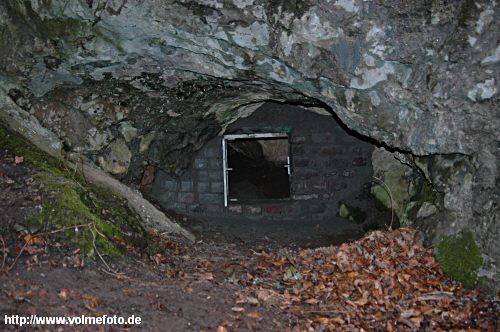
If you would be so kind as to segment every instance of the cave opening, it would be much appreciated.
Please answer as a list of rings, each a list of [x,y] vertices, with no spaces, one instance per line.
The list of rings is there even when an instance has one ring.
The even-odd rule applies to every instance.
[[[275,102],[265,102],[251,112],[233,121],[218,135],[209,140],[194,156],[191,166],[183,174],[175,175],[160,170],[156,175],[150,195],[166,209],[180,215],[186,220],[183,224],[201,238],[207,237],[221,241],[240,241],[251,243],[267,240],[284,245],[310,247],[340,243],[358,238],[371,229],[381,228],[391,220],[391,211],[377,203],[371,192],[373,177],[372,154],[376,145],[347,130],[329,110]]]

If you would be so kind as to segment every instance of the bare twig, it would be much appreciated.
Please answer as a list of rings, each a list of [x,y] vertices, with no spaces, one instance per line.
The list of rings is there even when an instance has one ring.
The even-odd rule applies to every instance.
[[[7,256],[7,251],[4,239],[3,240],[3,236],[0,235],[0,240],[2,244],[2,248],[3,258],[2,263],[0,267],[0,270],[2,270],[5,264]]]
[[[422,294],[419,298],[418,296],[418,300],[423,301],[435,301],[445,299],[452,299],[454,296],[455,295],[451,292],[445,292],[435,291],[437,292],[432,292],[424,294]]]
[[[109,271],[103,268],[99,268],[100,271],[116,278],[120,280],[124,280],[135,283],[136,285],[145,286],[154,286],[158,287],[163,285],[163,283],[156,282],[152,281],[147,281],[145,282],[138,279],[127,276],[125,273],[119,273],[111,271]]]
[[[56,229],[56,230],[41,233],[37,233],[33,235],[40,236],[41,236],[53,234],[64,231],[65,230],[77,228],[89,227],[93,225],[95,223],[89,223],[87,224],[82,224],[70,226],[68,226]]]
[[[25,243],[18,254],[15,258],[13,263],[11,265],[7,270],[8,273],[13,268],[16,263],[18,259],[24,251],[27,246],[29,242],[30,241],[25,241]]]
[[[377,177],[373,176],[373,178],[379,182],[389,195],[391,206],[391,220],[389,228],[390,232],[392,230],[394,217],[394,212],[393,199],[391,191],[384,181]]]
[[[106,261],[97,248],[96,243],[96,233],[103,237],[103,238],[107,238],[96,228],[95,224],[93,224],[93,231],[91,228],[91,232],[93,236],[93,245],[94,249],[98,256],[101,260],[108,270],[114,273],[118,274],[118,272],[111,268]]]

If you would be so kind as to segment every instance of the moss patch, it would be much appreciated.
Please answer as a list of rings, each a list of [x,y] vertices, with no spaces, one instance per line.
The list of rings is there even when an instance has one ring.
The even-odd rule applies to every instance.
[[[468,21],[473,21],[477,17],[479,10],[477,6],[476,8],[475,1],[473,0],[467,0],[463,1],[458,13],[457,20],[458,18],[458,24],[461,26],[466,26]]]
[[[26,221],[32,226],[36,226],[40,233],[50,232],[50,236],[56,237],[63,242],[67,242],[79,248],[83,254],[94,255],[96,248],[101,255],[116,256],[120,253],[120,248],[125,244],[143,248],[147,245],[147,233],[142,226],[136,213],[130,210],[126,202],[108,190],[87,184],[84,179],[79,173],[67,168],[63,162],[47,155],[21,137],[0,126],[0,146],[19,156],[23,156],[26,163],[31,165],[37,173],[33,176],[42,194],[42,212],[28,216]]]
[[[63,162],[51,156],[40,150],[21,136],[10,131],[0,125],[0,146],[20,156],[23,156],[26,162],[31,165],[36,169],[41,171],[45,171],[55,175],[62,176],[67,175],[68,177],[71,173],[64,164]]]
[[[483,264],[483,260],[479,249],[471,232],[464,232],[455,236],[446,237],[438,243],[436,256],[442,267],[444,272],[463,284],[467,288],[471,288],[481,286],[480,278],[478,278],[478,272]]]

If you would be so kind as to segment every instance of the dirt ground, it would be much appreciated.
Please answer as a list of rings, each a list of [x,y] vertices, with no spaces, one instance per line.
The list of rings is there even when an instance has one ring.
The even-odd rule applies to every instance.
[[[34,170],[20,159],[0,148],[0,313],[2,322],[5,315],[72,316],[141,316],[142,322],[140,326],[105,326],[102,330],[118,331],[131,330],[162,331],[299,331],[364,330],[397,331],[469,329],[494,331],[499,327],[497,319],[498,305],[475,292],[468,292],[446,279],[427,255],[400,273],[404,276],[410,275],[413,268],[420,284],[398,288],[394,285],[383,285],[397,290],[377,298],[376,289],[370,300],[375,304],[367,306],[369,298],[360,278],[362,271],[355,266],[344,274],[341,262],[333,264],[329,257],[340,257],[350,250],[354,261],[356,253],[362,251],[362,243],[356,247],[332,247],[317,251],[297,251],[266,237],[240,241],[232,236],[226,236],[220,228],[200,234],[198,243],[190,244],[178,239],[152,232],[149,239],[156,251],[152,253],[125,245],[121,257],[85,258],[77,248],[59,240],[52,240],[50,234],[37,235],[37,229],[30,229],[25,222],[26,216],[41,209],[43,199],[33,178]],[[27,326],[3,325],[4,330],[42,330],[95,331],[97,326]],[[431,279],[422,281],[417,276],[421,272],[415,267],[420,263],[433,273],[425,277]],[[423,305],[421,301],[435,301],[436,310],[431,306]],[[325,305],[335,305],[342,302],[342,307],[326,310]],[[362,297],[345,293],[356,292],[358,288]],[[329,275],[337,278],[333,287]],[[402,242],[396,233],[394,243]],[[377,235],[373,239],[384,239],[384,235]],[[340,270],[329,270],[335,264]],[[385,309],[377,309],[384,301]],[[416,295],[408,297],[405,290]],[[334,300],[336,295],[345,302]],[[392,303],[392,295],[399,299]],[[420,303],[421,309],[416,308],[415,303]]]
[[[190,245],[180,240],[153,234],[151,238],[161,250],[152,257],[131,249],[120,259],[104,258],[104,262],[99,260],[82,258],[77,249],[60,242],[31,243],[26,246],[25,235],[38,230],[28,228],[24,217],[41,209],[42,197],[33,178],[34,170],[0,148],[0,198],[1,231],[0,310],[2,321],[5,315],[25,315],[36,314],[40,316],[118,315],[125,317],[133,315],[141,317],[143,323],[138,327],[106,327],[111,330],[122,330],[137,329],[153,331],[213,331],[225,320],[235,320],[235,314],[231,309],[235,303],[236,285],[225,281],[227,276],[224,270],[231,266],[233,258],[238,260],[242,254],[251,255],[250,251],[228,243],[199,242],[194,245]],[[243,318],[239,323],[244,331],[246,325],[253,329],[259,327],[265,330],[272,326],[280,326],[279,321],[287,321],[279,312],[272,313],[261,309],[260,322],[250,319],[247,324]],[[63,330],[96,330],[93,326],[80,326],[75,328],[59,327]],[[3,328],[25,330],[27,327],[3,326]],[[45,330],[45,326],[27,328]]]

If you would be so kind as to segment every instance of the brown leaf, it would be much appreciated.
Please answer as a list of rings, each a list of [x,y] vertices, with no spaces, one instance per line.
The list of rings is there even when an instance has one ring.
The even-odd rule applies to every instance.
[[[228,331],[224,326],[220,325],[219,325],[216,330],[216,332],[228,332]]]
[[[137,290],[133,288],[130,288],[126,287],[128,288],[123,288],[122,291],[125,296],[135,296],[137,294]]]
[[[244,312],[245,310],[245,308],[241,307],[233,307],[230,309],[234,312]]]
[[[159,253],[158,253],[154,255],[153,254],[153,259],[157,265],[160,265],[163,261],[164,263],[165,259],[163,255]]]
[[[24,157],[22,156],[15,156],[14,161],[15,164],[17,165],[23,163],[24,159]]]
[[[258,299],[254,297],[249,296],[249,297],[246,298],[247,303],[251,304],[252,305],[258,305],[259,303]]]
[[[26,234],[23,239],[27,245],[44,245],[45,243],[45,242],[42,238],[31,234]]]
[[[60,294],[58,294],[61,299],[66,300],[68,297],[69,293],[69,289],[65,288],[64,288],[58,293]]]
[[[262,289],[257,292],[257,297],[258,299],[263,301],[266,302],[272,297],[272,292],[266,289]]]
[[[86,294],[85,293],[82,297],[84,300],[88,309],[93,309],[96,307],[97,307],[99,301],[98,300],[96,297]]]
[[[305,301],[304,301],[305,303],[313,305],[318,303],[319,301],[317,299],[313,298],[312,299],[308,299]],[[293,299],[292,300],[293,302]]]
[[[362,293],[362,298],[354,302],[355,304],[359,306],[363,306],[367,304],[368,302],[368,298],[369,296],[367,291],[366,291]]]
[[[259,319],[263,316],[261,314],[255,311],[251,312],[246,315],[251,318],[258,319]]]
[[[203,273],[199,274],[200,279],[205,280],[214,280],[214,278],[213,274],[208,272],[209,273]]]

